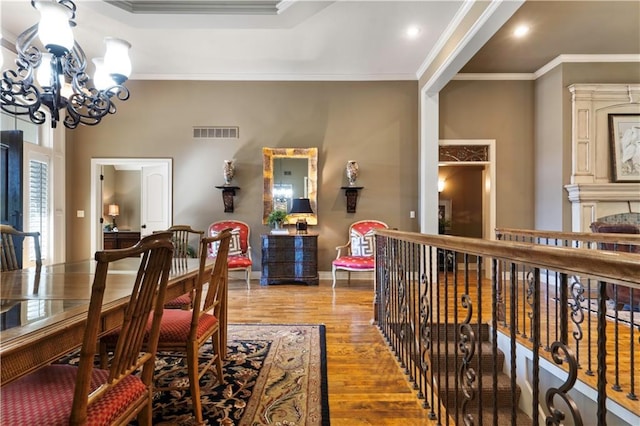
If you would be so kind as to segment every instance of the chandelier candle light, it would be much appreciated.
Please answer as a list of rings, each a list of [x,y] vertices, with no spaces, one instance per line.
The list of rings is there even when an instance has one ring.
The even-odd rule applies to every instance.
[[[97,125],[105,115],[116,113],[113,97],[125,102],[129,97],[129,92],[124,85],[131,72],[131,64],[128,54],[131,45],[123,40],[110,37],[105,38],[106,50],[104,58],[93,58],[96,69],[92,83],[87,72],[87,59],[83,50],[74,38],[72,29],[75,25],[76,5],[70,0],[31,0],[32,6],[40,12],[40,21],[19,35],[16,42],[16,70],[10,69],[2,71],[1,96],[1,107],[3,111],[16,116],[27,115],[32,122],[39,125],[46,122],[45,106],[51,116],[51,125],[54,129],[60,118],[60,110],[65,110],[64,127],[75,129],[80,124]]]

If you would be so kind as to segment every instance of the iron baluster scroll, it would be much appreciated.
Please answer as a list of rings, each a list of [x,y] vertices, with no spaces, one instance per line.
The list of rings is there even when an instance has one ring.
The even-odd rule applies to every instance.
[[[42,0],[31,0],[32,6],[41,13],[41,21],[19,35],[16,42],[16,70],[9,69],[2,72],[0,101],[3,112],[18,116],[27,116],[37,126],[46,122],[45,106],[51,116],[51,125],[54,129],[60,118],[60,110],[65,110],[64,126],[72,130],[80,124],[97,125],[105,115],[116,113],[114,98],[125,102],[129,97],[129,90],[123,85],[132,70],[128,55],[129,43],[123,40],[107,37],[105,41],[107,49],[104,59],[94,58],[96,69],[93,81],[87,73],[87,59],[85,53],[73,36],[71,30],[75,25],[76,5],[70,0],[58,0],[54,2]]]
[[[568,392],[573,389],[577,378],[578,364],[575,355],[564,343],[556,341],[551,346],[551,353],[553,360],[557,365],[562,365],[565,361],[568,365],[569,373],[564,383],[559,388],[551,388],[547,390],[545,397],[546,408],[550,414],[546,419],[546,425],[562,425],[567,415],[555,406],[554,400],[555,396],[561,399],[568,410],[574,425],[580,426],[584,424],[578,406]]]

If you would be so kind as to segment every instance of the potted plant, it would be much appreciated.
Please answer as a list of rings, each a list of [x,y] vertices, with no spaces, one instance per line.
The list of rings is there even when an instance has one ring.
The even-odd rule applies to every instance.
[[[280,210],[273,210],[268,216],[267,221],[269,225],[277,229],[279,228],[286,219],[287,215],[286,211]]]

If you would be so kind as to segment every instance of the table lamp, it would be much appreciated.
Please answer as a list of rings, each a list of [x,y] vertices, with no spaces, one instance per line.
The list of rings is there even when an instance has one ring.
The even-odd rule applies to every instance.
[[[115,218],[120,215],[119,214],[119,205],[115,204],[110,204],[108,208],[108,215],[112,217],[113,225],[112,224],[112,229],[113,231],[117,231],[117,226]]]
[[[313,210],[311,209],[310,202],[309,198],[299,198],[293,200],[291,209],[289,214],[297,218],[296,227],[296,232],[299,234],[303,234],[307,233],[307,225],[306,218],[308,214],[313,214]]]

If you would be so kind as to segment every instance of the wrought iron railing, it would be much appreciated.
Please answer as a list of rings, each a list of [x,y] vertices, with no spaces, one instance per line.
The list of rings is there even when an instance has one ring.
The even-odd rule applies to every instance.
[[[631,422],[640,419],[640,406],[635,395],[639,381],[634,372],[639,351],[637,323],[640,313],[629,312],[629,323],[622,322],[620,312],[607,316],[606,284],[622,285],[640,293],[640,255],[624,253],[606,253],[600,250],[585,250],[579,246],[517,241],[495,241],[381,230],[376,232],[376,322],[426,409],[426,415],[442,424],[539,424],[543,420],[550,424],[615,424],[619,421]],[[587,294],[596,300],[593,306],[584,304],[579,295]],[[588,397],[576,400],[576,389]],[[627,394],[614,401],[611,394]],[[587,402],[591,393],[595,401]]]

